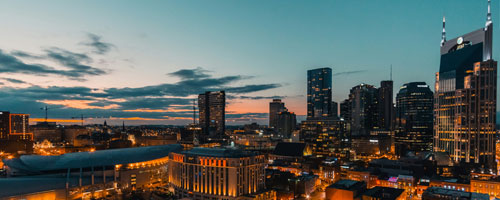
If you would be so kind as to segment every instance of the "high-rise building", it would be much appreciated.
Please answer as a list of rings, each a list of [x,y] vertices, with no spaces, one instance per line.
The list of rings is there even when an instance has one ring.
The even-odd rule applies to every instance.
[[[390,131],[394,129],[393,125],[394,119],[393,112],[394,114],[393,93],[393,81],[391,80],[385,80],[380,82],[380,88],[378,88],[378,118],[379,128],[383,130]]]
[[[349,95],[350,107],[350,112],[351,136],[368,136],[372,130],[378,129],[378,123],[379,119],[378,114],[378,90],[372,85],[365,84],[361,84],[352,88]]]
[[[284,111],[278,113],[277,118],[277,124],[276,129],[279,135],[284,138],[290,138],[293,131],[295,130],[296,126],[296,117],[295,113],[292,112],[288,112],[288,110],[284,110]]]
[[[29,128],[29,114],[21,114],[13,113],[2,111],[0,111],[0,139],[19,140],[33,140],[33,134]]]
[[[279,112],[281,112],[286,109],[285,106],[284,102],[281,101],[281,99],[273,99],[273,100],[269,105],[269,127],[274,128],[276,128],[277,124],[277,116]]]
[[[315,119],[331,117],[332,91],[332,68],[320,68],[318,69],[308,70],[307,75],[307,119]]]
[[[351,103],[349,99],[346,99],[340,103],[340,118],[344,120],[345,121],[349,122],[351,118]]]
[[[396,154],[400,156],[404,155],[408,151],[412,151],[416,152],[423,151],[432,151],[433,123],[433,106],[434,96],[428,85],[424,82],[411,82],[403,85],[396,96],[396,123],[395,146]]]
[[[198,147],[188,151],[184,151],[179,153],[170,153],[169,165],[168,170],[170,182],[175,189],[175,193],[178,198],[200,199],[229,199],[227,200],[244,199],[242,196],[250,195],[261,197],[256,199],[275,199],[275,193],[264,192],[265,186],[265,165],[267,161],[264,156],[251,152],[242,151],[238,149],[232,149],[202,148]]]
[[[4,140],[8,139],[8,137],[10,133],[10,112],[0,111],[0,139]]]
[[[445,21],[443,17],[443,32],[441,46],[441,60],[439,72],[436,72],[434,118],[434,152],[447,152],[455,162],[475,163],[479,167],[495,169],[495,135],[497,88],[497,62],[492,59],[492,39],[493,25],[491,20],[490,1],[488,1],[488,13],[485,27],[447,41],[445,33]]]
[[[331,113],[332,117],[335,117],[333,118],[338,119],[339,115],[339,104],[337,102],[333,101],[332,102],[331,109]]]
[[[199,123],[201,127],[205,137],[217,138],[221,138],[225,135],[225,91],[219,91],[217,92],[207,92],[200,94],[198,98],[199,116]]]

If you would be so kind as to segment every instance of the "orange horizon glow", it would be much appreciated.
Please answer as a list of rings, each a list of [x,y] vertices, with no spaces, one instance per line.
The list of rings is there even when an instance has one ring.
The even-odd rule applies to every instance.
[[[85,109],[115,109],[120,107],[120,106],[116,104],[112,104],[105,106],[97,106],[89,105],[89,104],[97,102],[98,101],[92,100],[41,100],[43,101],[39,101],[46,104],[57,105],[62,105],[68,108]]]

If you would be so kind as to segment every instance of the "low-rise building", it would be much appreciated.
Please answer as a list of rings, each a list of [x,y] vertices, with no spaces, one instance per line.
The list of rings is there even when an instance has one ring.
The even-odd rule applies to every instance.
[[[335,183],[327,187],[325,191],[326,195],[326,200],[340,200],[338,199],[347,200],[351,200],[360,199],[367,186],[365,182],[361,181],[345,180],[340,180]]]
[[[490,199],[489,195],[485,194],[482,194],[471,192],[462,191],[437,187],[429,187],[422,195],[422,200],[454,200],[458,199],[463,200],[488,200]]]

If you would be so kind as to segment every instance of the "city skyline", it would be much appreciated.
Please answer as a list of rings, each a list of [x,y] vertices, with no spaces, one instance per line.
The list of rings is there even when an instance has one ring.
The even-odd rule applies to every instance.
[[[456,1],[424,2],[391,2],[387,4],[366,1],[358,2],[321,1],[305,5],[270,2],[264,7],[231,2],[216,4],[204,2],[181,2],[170,1],[146,5],[133,3],[112,9],[113,2],[105,2],[97,9],[76,2],[70,3],[8,3],[14,9],[0,8],[0,16],[7,19],[17,16],[16,23],[7,20],[0,23],[5,29],[0,35],[2,46],[0,53],[1,109],[17,113],[30,113],[32,121],[43,121],[44,111],[39,108],[50,106],[49,117],[80,123],[79,116],[100,117],[93,120],[85,119],[86,123],[107,121],[111,124],[162,124],[186,124],[192,121],[192,99],[206,91],[226,90],[227,94],[227,125],[255,122],[267,124],[268,103],[274,98],[282,98],[290,111],[296,113],[298,119],[306,119],[306,70],[324,67],[333,68],[333,100],[339,102],[346,99],[350,88],[361,83],[379,86],[379,81],[389,79],[389,67],[393,65],[395,94],[404,83],[416,81],[434,82],[434,74],[439,68],[438,46],[441,39],[441,16],[447,15],[447,37],[451,39],[466,31],[480,28],[485,19],[486,1]],[[498,20],[498,2],[492,1],[493,22]],[[151,13],[132,12],[135,6]],[[35,8],[58,15],[42,15]],[[24,10],[24,15],[14,15],[13,10]],[[300,14],[302,8],[315,15]],[[82,11],[68,9],[77,5]],[[234,15],[235,19],[226,19],[228,14]],[[94,15],[85,17],[91,9]],[[252,19],[256,13],[263,15]],[[169,10],[153,9],[154,6]]]

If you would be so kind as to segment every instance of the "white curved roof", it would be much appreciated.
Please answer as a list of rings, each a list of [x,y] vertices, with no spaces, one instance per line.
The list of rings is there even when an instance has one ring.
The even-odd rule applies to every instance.
[[[167,157],[170,152],[177,152],[182,150],[182,146],[178,144],[171,144],[169,145],[152,146],[144,147],[128,148],[105,150],[90,152],[83,152],[69,153],[57,156],[25,155],[21,156],[20,158],[6,159],[3,160],[4,164],[10,168],[16,170],[37,173],[45,171],[61,170],[70,168],[74,169],[77,168],[112,166],[119,164],[124,164],[142,162]]]

